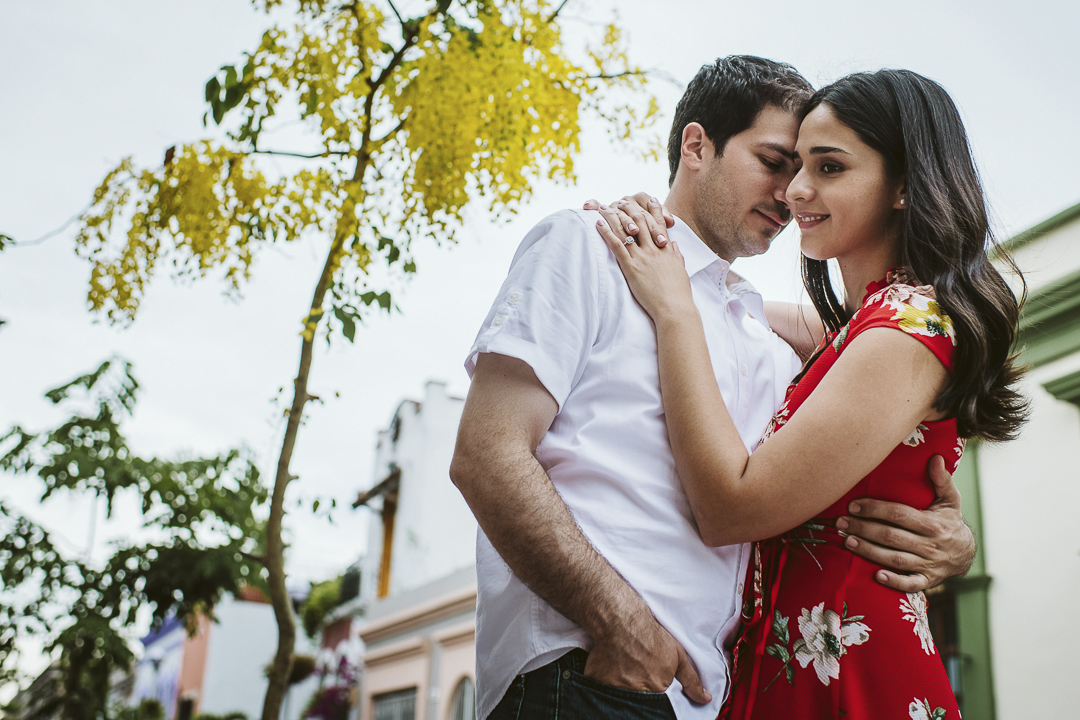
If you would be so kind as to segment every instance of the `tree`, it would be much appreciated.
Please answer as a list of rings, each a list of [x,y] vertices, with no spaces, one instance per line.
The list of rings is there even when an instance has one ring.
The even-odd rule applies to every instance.
[[[61,491],[87,492],[105,501],[108,515],[118,494],[138,493],[144,526],[154,537],[147,543],[118,545],[100,568],[88,560],[64,555],[44,528],[0,502],[0,682],[13,678],[18,638],[35,635],[46,640],[48,651],[58,653],[62,691],[51,709],[66,720],[95,720],[106,717],[110,671],[128,668],[133,656],[121,629],[133,623],[140,608],[151,607],[155,623],[172,614],[193,620],[198,613],[210,614],[224,592],[234,593],[244,584],[262,585],[260,547],[265,528],[256,514],[269,499],[256,467],[245,453],[235,449],[217,457],[174,460],[138,457],[129,447],[119,424],[134,408],[138,386],[128,363],[114,359],[101,364],[96,370],[45,394],[53,404],[75,405],[75,414],[57,428],[33,434],[17,426],[0,439],[0,447],[10,447],[0,458],[0,469],[39,478],[43,485],[40,502]]]
[[[277,720],[297,634],[286,589],[282,527],[293,452],[307,402],[315,333],[355,339],[356,325],[370,311],[391,310],[391,293],[371,280],[373,272],[407,275],[416,271],[411,243],[424,237],[453,242],[467,204],[481,200],[495,217],[505,217],[527,200],[540,177],[570,183],[583,112],[605,119],[619,139],[653,122],[657,101],[643,92],[644,73],[629,63],[617,26],[612,25],[574,60],[563,45],[563,7],[543,0],[435,0],[424,4],[422,14],[404,18],[392,2],[291,0],[295,21],[272,26],[241,63],[225,66],[206,84],[206,123],[228,124],[224,142],[205,140],[167,149],[161,167],[138,170],[129,157],[107,175],[79,223],[78,249],[92,264],[88,304],[114,322],[132,322],[145,289],[162,261],[195,278],[219,273],[235,288],[248,279],[255,254],[266,245],[309,239],[325,245],[325,260],[301,323],[300,358],[274,481],[266,540],[265,566],[279,637],[262,714],[263,720]],[[266,146],[267,127],[277,119],[303,121],[309,148],[288,150]],[[303,161],[295,171],[270,180],[259,162],[260,155]],[[268,13],[287,5],[282,0],[253,0]]]

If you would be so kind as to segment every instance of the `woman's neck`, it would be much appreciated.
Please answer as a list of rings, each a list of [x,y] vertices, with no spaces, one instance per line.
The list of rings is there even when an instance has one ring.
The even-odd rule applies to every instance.
[[[898,265],[899,261],[891,251],[885,253],[853,257],[837,258],[842,277],[845,290],[845,308],[850,315],[861,307],[865,299],[867,285],[880,280],[885,277],[888,270]]]

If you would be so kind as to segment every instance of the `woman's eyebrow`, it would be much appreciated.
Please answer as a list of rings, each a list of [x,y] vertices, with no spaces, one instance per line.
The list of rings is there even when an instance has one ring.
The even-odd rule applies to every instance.
[[[810,149],[810,155],[816,155],[834,153],[851,154],[840,148],[828,146],[815,146]]]

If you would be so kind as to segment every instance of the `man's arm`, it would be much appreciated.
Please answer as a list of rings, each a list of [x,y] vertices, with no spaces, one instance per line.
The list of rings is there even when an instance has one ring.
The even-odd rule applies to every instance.
[[[919,511],[905,505],[867,498],[853,500],[848,508],[852,515],[838,518],[837,528],[849,534],[846,544],[854,553],[893,570],[880,570],[875,573],[876,580],[885,586],[905,592],[917,592],[938,585],[950,577],[961,576],[967,572],[975,558],[976,544],[972,531],[964,522],[961,512],[960,495],[940,456],[934,455],[929,464],[929,474],[938,494],[935,501],[926,511]]]
[[[683,648],[652,615],[646,604],[585,538],[533,453],[557,414],[557,403],[524,361],[498,354],[482,353],[478,359],[460,425],[450,474],[491,543],[518,578],[561,613],[583,627],[594,642],[584,673],[607,684],[638,690],[661,692],[677,677],[689,699],[702,704],[711,701]]]

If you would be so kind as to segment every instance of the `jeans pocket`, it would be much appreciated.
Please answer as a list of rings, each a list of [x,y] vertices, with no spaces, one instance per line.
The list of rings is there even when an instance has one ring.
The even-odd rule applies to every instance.
[[[560,719],[593,718],[609,718],[613,720],[672,720],[675,716],[669,700],[664,692],[641,691],[611,686],[588,677],[578,671],[568,670],[564,672],[563,690],[560,694]]]

